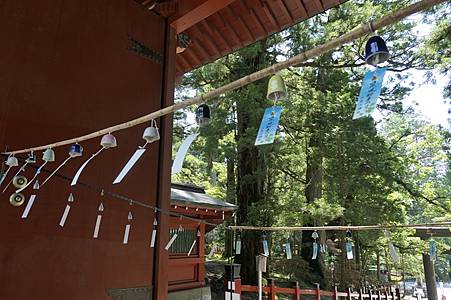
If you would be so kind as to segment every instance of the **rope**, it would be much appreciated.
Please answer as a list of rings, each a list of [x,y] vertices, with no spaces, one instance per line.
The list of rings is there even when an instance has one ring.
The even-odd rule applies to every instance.
[[[45,145],[19,150],[5,152],[5,154],[16,154],[48,149],[80,142],[98,137],[110,133],[139,125],[169,114],[195,104],[200,104],[224,94],[271,75],[279,71],[299,64],[308,60],[319,56],[354,40],[371,33],[376,30],[392,24],[413,14],[422,11],[445,1],[446,0],[422,0],[390,14],[377,20],[372,21],[369,27],[367,22],[359,26],[355,29],[341,36],[315,48],[273,65],[256,72],[211,91],[193,98],[180,102],[132,120],[103,129],[89,134]]]

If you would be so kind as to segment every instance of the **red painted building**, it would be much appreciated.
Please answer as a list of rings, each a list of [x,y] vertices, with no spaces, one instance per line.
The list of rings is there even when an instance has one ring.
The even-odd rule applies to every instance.
[[[1,41],[0,55],[0,147],[2,151],[40,145],[81,135],[129,120],[172,104],[175,79],[184,73],[339,4],[340,0],[213,0],[160,1],[106,0],[74,1],[49,0],[35,1],[1,1],[0,8]],[[80,178],[80,183],[71,188],[66,177],[71,178],[83,161],[100,148],[98,139],[83,142],[84,157],[70,160],[51,181],[36,192],[30,188],[24,191],[26,197],[36,193],[36,199],[28,218],[21,219],[24,206],[13,207],[7,201],[14,190],[11,186],[0,196],[0,299],[112,299],[107,291],[122,289],[129,291],[136,287],[148,287],[146,299],[165,299],[177,281],[184,281],[175,270],[189,267],[179,265],[164,248],[170,238],[171,219],[166,214],[157,214],[159,232],[155,249],[149,247],[149,236],[153,227],[154,211],[112,198],[112,193],[126,196],[165,210],[171,210],[171,190],[170,177],[171,161],[172,115],[157,120],[162,139],[148,146],[148,150],[122,184],[112,186],[112,181],[130,156],[142,142],[141,135],[147,124],[115,133],[119,147],[104,151],[90,163]],[[52,170],[68,156],[68,148],[55,148],[57,162],[47,164],[43,174]],[[69,193],[73,193],[74,201],[64,228],[57,225],[66,205]],[[185,51],[176,54],[176,35],[182,33],[188,35],[191,41]],[[100,202],[105,206],[99,236],[96,240],[92,234]],[[121,241],[129,210],[133,213],[129,243],[124,245]],[[203,258],[199,249],[198,260],[190,265],[198,273],[189,278],[201,282],[202,269],[199,265]],[[38,152],[38,161],[23,173],[30,179],[42,161]]]

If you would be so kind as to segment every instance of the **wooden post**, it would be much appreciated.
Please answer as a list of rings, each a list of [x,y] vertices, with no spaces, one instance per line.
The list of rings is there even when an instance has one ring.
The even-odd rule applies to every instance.
[[[351,292],[351,288],[348,288],[348,289],[347,293],[348,291],[347,300],[352,300]]]
[[[372,291],[370,287],[368,290],[369,300],[372,300],[373,296],[372,298]]]
[[[235,279],[235,293],[241,295],[241,279]]]
[[[336,284],[334,287],[334,291],[333,300],[338,300],[339,299],[338,296],[338,292]]]
[[[396,300],[401,300],[400,291],[400,289],[398,288],[395,289]]]
[[[386,288],[384,291],[384,296],[385,300],[388,300],[388,294]]]
[[[359,300],[363,300],[363,290],[361,289],[359,289]]]
[[[267,279],[268,283],[269,287],[270,287],[270,291],[269,295],[268,300],[276,300],[276,287],[274,281],[274,279],[270,278]]]
[[[319,283],[316,283],[316,298],[317,300],[321,300],[320,287]]]
[[[377,296],[378,300],[381,300],[381,293],[379,288],[377,291]]]

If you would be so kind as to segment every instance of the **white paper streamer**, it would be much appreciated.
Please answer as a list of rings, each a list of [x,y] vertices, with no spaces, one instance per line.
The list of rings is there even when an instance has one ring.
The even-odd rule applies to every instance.
[[[289,242],[287,241],[285,245],[285,249],[287,258],[288,260],[291,259],[292,259],[291,246]]]
[[[174,162],[173,162],[171,174],[173,175],[179,173],[182,169],[183,164],[184,160],[189,148],[192,143],[197,137],[200,133],[195,133],[190,135],[182,142],[182,143],[179,148],[176,155]]]
[[[238,255],[241,254],[241,240],[238,238],[236,241],[235,249],[235,253]]]
[[[91,155],[91,157],[86,160],[80,167],[77,171],[71,183],[71,187],[72,186],[76,185],[81,174],[84,169],[92,159],[96,157],[102,151],[106,148],[103,147],[95,153]]]
[[[47,181],[55,174],[56,174],[58,170],[62,168],[62,166],[64,166],[72,157],[70,156],[67,158],[47,177],[41,185],[42,186],[44,186]]]
[[[318,251],[318,244],[317,242],[313,242],[312,246],[313,244],[312,260],[313,260],[317,259]]]
[[[157,230],[155,229],[153,229],[151,238],[150,247],[153,248],[154,248],[156,239]]]
[[[351,242],[347,242],[346,245],[346,250],[347,258],[348,260],[352,260],[353,258],[353,253],[352,244]]]
[[[59,225],[62,227],[64,227],[65,222],[67,218],[71,207],[67,204],[60,221]]]
[[[120,183],[126,175],[134,165],[140,158],[144,153],[147,150],[145,149],[139,149],[135,151],[135,152],[132,156],[128,161],[127,163],[120,172],[116,178],[113,183],[114,184]]]
[[[178,235],[179,234],[175,233],[165,247],[165,250],[169,250],[169,249],[173,243],[176,239]]]
[[[125,227],[124,235],[123,240],[123,244],[128,244],[128,241],[130,229],[131,225],[129,224],[128,223]]]
[[[268,242],[265,238],[262,242],[263,244],[264,255],[267,256],[269,256],[269,249]]]
[[[103,216],[99,214],[98,216],[97,214],[97,218],[94,231],[93,238],[98,238],[99,230],[101,222],[102,217]]]
[[[31,195],[27,204],[21,217],[22,219],[26,219],[27,218],[30,211],[32,207],[36,197],[36,195]]]
[[[192,244],[188,253],[188,255],[189,257],[191,253],[194,248],[195,244],[196,244],[197,240],[194,240]]]
[[[2,184],[4,180],[7,176],[8,173],[13,166],[9,166],[5,173],[1,175],[3,176],[0,177],[0,185]]]

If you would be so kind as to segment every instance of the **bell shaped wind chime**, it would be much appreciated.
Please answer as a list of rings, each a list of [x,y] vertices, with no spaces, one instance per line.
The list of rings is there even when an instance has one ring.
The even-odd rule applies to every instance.
[[[281,75],[279,74],[275,74],[269,79],[267,93],[267,98],[272,101],[274,101],[274,105],[278,100],[282,100],[286,99],[287,95],[287,89],[283,79]]]
[[[7,176],[10,170],[14,167],[20,166],[17,158],[13,156],[9,156],[4,164],[9,167],[7,169],[3,174],[0,175],[0,185],[1,185]]]
[[[147,145],[160,139],[160,136],[156,121],[151,119],[151,126],[147,127],[144,131],[142,138],[145,140],[145,144],[142,146],[140,146],[130,158],[126,164],[117,176],[113,182],[113,184],[120,183],[130,170],[142,156],[146,150],[145,148]]]
[[[388,50],[387,46],[384,40],[380,36],[374,35],[367,41],[365,49],[365,59],[367,64],[377,67],[379,63],[380,64],[386,62],[390,58],[390,54]]]
[[[12,183],[14,187],[19,188],[20,188],[27,184],[28,180],[25,176],[19,174],[24,171],[25,171],[26,165],[36,163],[36,158],[35,153],[31,152],[26,159],[24,164],[23,164],[12,178],[5,187],[2,192],[5,192],[11,183]]]
[[[103,136],[102,137],[100,144],[101,148],[98,151],[91,155],[91,157],[86,160],[80,167],[77,171],[71,183],[71,187],[72,186],[76,185],[81,174],[84,169],[89,163],[89,162],[102,152],[103,150],[117,147],[117,143],[116,139],[112,134],[108,133]]]

